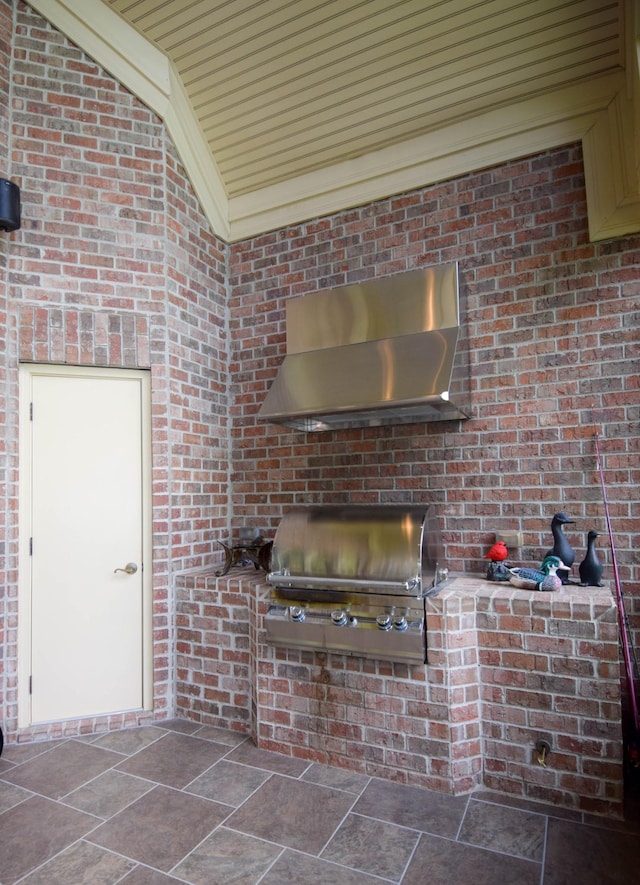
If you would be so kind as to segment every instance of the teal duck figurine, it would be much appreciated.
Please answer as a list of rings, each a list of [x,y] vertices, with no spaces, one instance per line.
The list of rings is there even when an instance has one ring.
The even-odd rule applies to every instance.
[[[508,582],[521,589],[544,591],[554,591],[561,588],[562,582],[556,571],[564,565],[557,556],[547,556],[539,569],[523,567],[517,567],[509,569],[511,575]]]
[[[553,556],[561,559],[560,576],[563,584],[569,584],[569,572],[575,560],[575,553],[564,533],[563,526],[569,524],[575,524],[575,521],[570,518],[566,513],[561,511],[556,513],[553,517],[551,523],[551,529],[554,541],[553,547],[547,552],[546,556]]]
[[[588,534],[587,548],[585,557],[579,565],[580,585],[584,587],[587,586],[595,586],[600,587],[604,585],[601,580],[603,571],[603,565],[598,556],[595,550],[595,541],[600,533],[592,529]]]

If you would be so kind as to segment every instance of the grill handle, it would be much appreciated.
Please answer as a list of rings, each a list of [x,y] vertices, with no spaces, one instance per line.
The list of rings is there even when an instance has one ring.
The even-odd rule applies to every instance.
[[[389,581],[358,579],[349,579],[286,574],[280,570],[267,574],[267,580],[271,585],[293,587],[297,585],[305,585],[309,587],[338,588],[355,588],[372,589],[390,592],[411,592],[420,587],[420,577],[412,578],[406,581]]]

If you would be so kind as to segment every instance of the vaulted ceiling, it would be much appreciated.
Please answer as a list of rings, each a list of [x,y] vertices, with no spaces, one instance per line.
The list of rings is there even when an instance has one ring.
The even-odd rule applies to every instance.
[[[638,61],[633,0],[308,0],[30,0],[30,4],[163,117],[214,231],[228,242],[569,142],[583,140],[592,239],[616,236],[640,229],[636,116]]]

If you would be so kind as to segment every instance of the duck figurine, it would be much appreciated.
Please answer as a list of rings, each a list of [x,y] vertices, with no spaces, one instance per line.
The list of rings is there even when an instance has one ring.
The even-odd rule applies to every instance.
[[[547,557],[551,556],[556,557],[561,560],[560,573],[560,578],[563,584],[569,584],[569,573],[575,560],[575,553],[564,533],[563,526],[569,524],[575,524],[575,521],[570,518],[566,513],[561,511],[556,513],[553,517],[551,523],[551,529],[554,540],[554,545],[546,554]]]
[[[562,586],[562,580],[556,573],[563,565],[562,561],[556,556],[546,556],[539,569],[524,567],[517,567],[509,569],[511,575],[508,582],[521,589],[544,591],[552,591],[559,590]]]
[[[588,532],[587,541],[587,548],[585,556],[579,566],[580,583],[581,587],[590,586],[603,587],[602,579],[603,565],[598,556],[595,550],[595,541],[599,534],[596,530],[592,530]]]

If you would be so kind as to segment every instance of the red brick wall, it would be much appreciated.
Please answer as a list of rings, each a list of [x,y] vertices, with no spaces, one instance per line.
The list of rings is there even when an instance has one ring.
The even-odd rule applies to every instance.
[[[0,171],[20,183],[23,197],[23,229],[0,237],[0,406],[3,419],[0,518],[2,524],[0,626],[5,671],[0,681],[4,729],[15,729],[17,632],[17,369],[20,358],[151,368],[153,389],[155,662],[156,716],[174,712],[176,626],[173,573],[210,564],[212,538],[225,533],[232,514],[235,527],[250,522],[272,533],[282,512],[294,502],[436,500],[442,504],[450,565],[471,573],[484,568],[483,555],[495,529],[522,528],[526,540],[517,558],[538,561],[549,544],[550,515],[561,506],[579,520],[571,536],[580,555],[589,527],[603,528],[603,510],[593,451],[593,432],[600,431],[622,580],[629,593],[639,591],[637,306],[640,277],[640,236],[589,245],[580,148],[571,146],[226,247],[211,234],[160,121],[24,3],[0,0]],[[470,320],[474,415],[471,421],[308,435],[256,421],[256,412],[284,354],[284,303],[291,295],[452,259],[460,261],[462,298]],[[243,691],[242,673],[228,686],[230,694]],[[612,576],[605,537],[599,548]]]
[[[269,588],[252,568],[230,572],[227,576],[185,575],[178,577],[178,672],[182,714],[199,722],[250,733],[260,748],[457,795],[481,786],[520,797],[592,813],[620,815],[623,791],[622,742],[617,612],[609,589],[570,587],[554,593],[534,593],[473,578],[457,579],[426,601],[427,665],[407,665],[319,651],[268,646],[264,618],[268,608]],[[542,739],[549,743],[550,753],[542,762],[535,743]]]
[[[9,405],[0,400],[8,465],[6,495],[2,509],[4,553],[10,566],[2,583],[8,614],[3,642],[5,705],[0,718],[10,738],[16,734],[17,590],[17,384],[19,360],[150,369],[152,381],[154,653],[154,715],[174,715],[175,671],[174,572],[204,566],[212,561],[212,536],[226,534],[229,520],[227,418],[226,246],[213,236],[160,120],[25,4],[0,0],[0,25],[15,11],[16,27],[9,45],[10,27],[0,29],[1,137],[9,147],[11,176],[22,188],[23,229],[0,237],[0,256],[6,256],[8,304],[5,313],[4,276],[0,276],[0,336],[10,336],[1,350],[0,370]],[[131,716],[65,725],[66,732],[131,724]]]
[[[253,720],[251,699],[255,686],[255,642],[251,642],[251,601],[246,585],[236,579],[237,572],[235,568],[228,578],[217,579],[214,574],[185,573],[176,577],[176,691],[179,714],[185,718],[234,730],[244,734],[249,732]]]
[[[621,812],[623,778],[618,614],[610,592],[593,588],[583,590],[572,588],[551,594],[516,591],[509,585],[500,585],[490,594],[485,591],[477,597],[477,641],[483,727],[484,786],[504,792],[597,813]],[[537,740],[547,740],[551,752],[544,759],[535,748]]]
[[[441,506],[450,567],[459,572],[484,572],[484,556],[496,530],[517,529],[524,532],[524,547],[513,553],[513,562],[539,562],[551,544],[550,517],[563,508],[577,521],[567,533],[581,561],[589,528],[600,530],[599,552],[606,565],[605,578],[613,578],[593,436],[599,433],[621,577],[627,595],[640,593],[638,486],[640,478],[638,300],[640,289],[640,236],[589,244],[581,147],[572,145],[232,245],[231,249],[231,331],[232,337],[234,521],[237,525],[252,517],[263,530],[274,530],[281,514],[293,504],[324,502],[437,501]],[[307,434],[259,421],[255,415],[285,353],[284,303],[290,296],[455,259],[460,265],[461,302],[467,314],[471,352],[473,418],[466,421]]]

